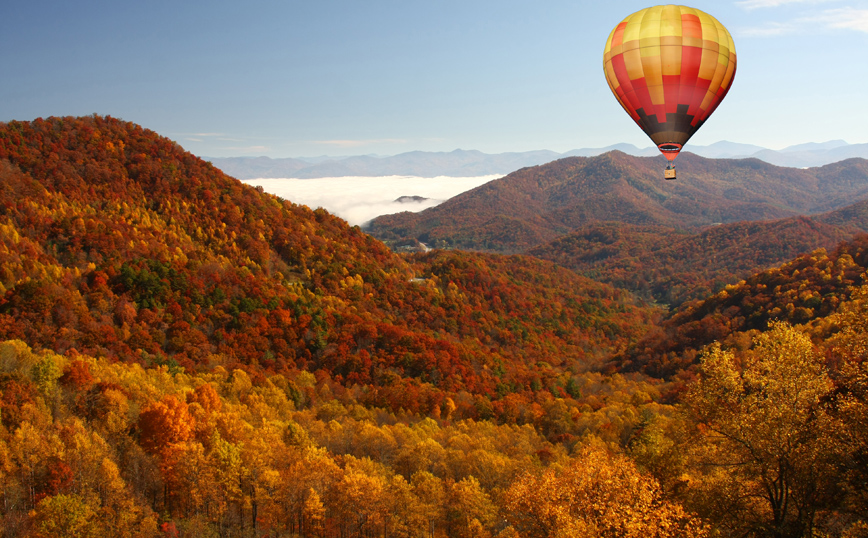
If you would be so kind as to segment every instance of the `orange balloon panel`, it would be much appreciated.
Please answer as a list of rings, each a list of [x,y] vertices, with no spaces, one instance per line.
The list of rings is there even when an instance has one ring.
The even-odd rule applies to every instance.
[[[666,5],[646,8],[627,17],[610,33],[604,52],[604,70],[609,86],[622,106],[670,160],[674,159],[681,148],[717,107],[731,86],[736,71],[736,54],[732,37],[723,25],[713,17],[697,9],[679,5]]]

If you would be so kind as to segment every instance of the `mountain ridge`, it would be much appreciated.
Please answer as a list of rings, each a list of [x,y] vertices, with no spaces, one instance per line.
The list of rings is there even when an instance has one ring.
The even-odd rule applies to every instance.
[[[378,217],[371,222],[367,230],[378,238],[398,243],[420,241],[431,246],[510,252],[521,252],[588,224],[612,220],[612,215],[618,215],[621,222],[637,225],[658,225],[693,231],[705,226],[742,220],[770,220],[835,210],[868,195],[868,160],[853,159],[810,170],[777,167],[756,159],[707,159],[690,154],[681,157],[682,174],[690,174],[690,181],[663,182],[657,158],[632,157],[617,150],[596,157],[570,157],[543,165],[523,169],[460,194],[442,204],[418,213],[405,212]],[[516,239],[509,238],[506,227],[520,234]]]
[[[458,149],[448,152],[411,151],[391,156],[366,155],[340,157],[292,158],[248,157],[204,157],[226,173],[240,179],[287,178],[312,179],[326,177],[361,176],[369,177],[399,175],[426,177],[449,176],[460,177],[510,173],[524,167],[542,165],[557,159],[574,156],[589,157],[616,150],[635,156],[654,157],[660,154],[655,147],[639,148],[632,144],[620,143],[604,147],[575,149],[561,153],[549,150],[542,150],[488,154],[480,151]],[[753,157],[778,166],[804,168],[821,166],[851,158],[868,158],[868,144],[848,144],[841,139],[822,143],[805,143],[774,150],[755,145],[722,141],[706,146],[688,146],[684,153],[692,153],[701,157],[742,159]]]

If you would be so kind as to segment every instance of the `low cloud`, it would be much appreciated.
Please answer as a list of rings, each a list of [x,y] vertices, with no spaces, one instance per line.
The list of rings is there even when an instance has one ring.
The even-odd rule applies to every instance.
[[[437,205],[454,196],[503,176],[497,175],[477,177],[445,177],[425,178],[406,176],[319,178],[315,179],[271,178],[246,180],[245,183],[256,186],[262,186],[265,191],[282,197],[293,202],[314,208],[321,207],[342,218],[352,225],[364,225],[377,216],[405,211],[418,212]],[[397,202],[398,197],[420,196],[427,200]]]

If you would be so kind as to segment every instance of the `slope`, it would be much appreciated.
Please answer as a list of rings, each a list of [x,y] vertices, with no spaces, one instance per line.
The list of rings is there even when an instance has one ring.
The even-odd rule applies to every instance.
[[[865,272],[868,267],[868,236],[862,235],[852,240],[844,242],[828,252],[824,249],[801,255],[782,265],[755,274],[703,300],[686,304],[643,338],[638,344],[613,357],[609,367],[624,371],[639,370],[661,377],[687,376],[702,349],[716,340],[727,346],[741,350],[750,343],[751,336],[766,329],[770,321],[781,320],[794,324],[802,324],[823,318],[837,311],[840,305],[848,300],[855,289],[864,283]]]
[[[538,260],[446,253],[407,262],[375,240],[323,210],[313,211],[247,187],[154,133],[127,122],[95,116],[0,124],[0,286],[0,339],[19,338],[32,347],[170,367],[175,371],[206,371],[215,367],[244,368],[251,372],[318,371],[347,385],[363,387],[369,402],[408,409],[426,409],[450,394],[469,393],[457,411],[470,416],[490,408],[480,403],[516,392],[531,393],[554,386],[564,370],[581,371],[643,332],[653,312],[623,293]]]
[[[680,158],[681,180],[669,183],[660,180],[660,159],[631,157],[620,152],[612,152],[595,157],[562,159],[542,166],[526,168],[462,194],[438,206],[416,214],[402,213],[380,217],[371,223],[369,233],[388,242],[410,242],[417,240],[434,246],[503,252],[522,252],[586,225],[616,219],[629,224],[664,226],[690,231],[707,225],[745,220],[768,220],[832,210],[868,195],[868,161],[854,159],[812,170],[780,168],[755,159],[734,160],[706,159],[688,153]]]
[[[690,233],[666,227],[644,227],[619,223],[607,223],[587,226],[544,245],[529,250],[528,254],[557,263],[590,278],[632,291],[646,298],[675,307],[687,301],[702,299],[733,283],[766,269],[788,261],[800,254],[822,247],[830,248],[853,236],[853,225],[835,225],[805,216],[771,221],[739,222],[710,227],[698,233]]]

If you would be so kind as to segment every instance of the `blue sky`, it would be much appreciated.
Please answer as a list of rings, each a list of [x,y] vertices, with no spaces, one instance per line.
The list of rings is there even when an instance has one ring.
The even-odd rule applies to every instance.
[[[609,32],[626,15],[652,4],[643,2],[430,0],[188,1],[30,1],[5,3],[0,20],[0,121],[62,115],[106,114],[132,121],[170,137],[195,154],[207,156],[267,155],[273,157],[367,154],[390,155],[413,150],[440,151],[476,149],[490,153],[547,149],[558,151],[628,142],[643,147],[652,145],[611,96],[602,72],[602,51]],[[725,101],[690,143],[701,145],[727,140],[778,149],[791,144],[841,139],[851,143],[868,143],[868,0],[698,0],[689,4],[716,16],[734,35],[739,63],[734,85]]]

